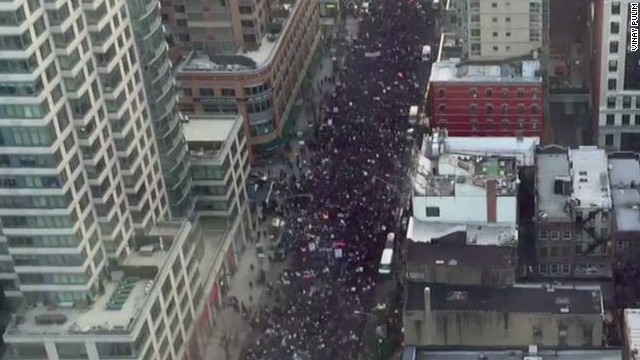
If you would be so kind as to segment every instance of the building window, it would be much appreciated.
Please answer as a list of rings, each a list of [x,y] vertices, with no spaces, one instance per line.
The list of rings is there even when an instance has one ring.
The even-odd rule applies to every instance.
[[[558,270],[558,265],[556,264],[551,264],[550,267],[550,273],[553,274],[558,274],[559,268]]]
[[[566,231],[562,233],[562,239],[566,241],[567,240],[571,240],[571,235],[572,235],[571,231]]]
[[[609,59],[608,64],[609,72],[616,72],[618,67],[618,61],[614,59],[610,60]]]
[[[509,130],[510,126],[509,121],[508,119],[503,119],[502,124],[503,130]]]
[[[622,117],[622,124],[623,126],[627,126],[630,125],[630,114],[623,114]]]
[[[174,11],[178,13],[184,13],[185,11],[185,7],[181,5],[175,5],[174,7]]]
[[[510,17],[506,17],[505,20],[506,23],[511,23],[511,18]]]
[[[519,120],[518,118],[518,129],[520,130],[524,130],[525,123],[524,119],[520,118]]]
[[[607,108],[610,109],[614,109],[616,104],[616,100],[615,97],[611,96],[613,97],[607,97]]]
[[[612,54],[618,53],[619,48],[619,44],[618,41],[613,40],[609,42],[609,52]]]
[[[611,14],[614,15],[619,15],[620,13],[620,2],[618,1],[613,1],[611,5]]]
[[[473,131],[477,131],[478,129],[478,120],[476,119],[471,119],[471,128]]]
[[[506,99],[509,98],[509,90],[507,89],[502,89],[503,97],[504,98]]]
[[[508,114],[509,112],[509,106],[507,104],[503,104],[502,107],[502,114]]]
[[[538,114],[539,110],[538,106],[537,105],[533,105],[531,108],[531,114],[536,115]]]
[[[446,112],[446,106],[444,105],[440,105],[439,107],[439,111],[441,114],[445,114]]]
[[[498,46],[493,46],[493,51],[497,51],[496,52],[499,50]]]
[[[511,37],[511,32],[507,32],[505,33],[506,37]]]
[[[438,97],[440,98],[444,98],[445,96],[445,91],[444,89],[440,89],[439,91],[438,89]]]
[[[608,79],[608,90],[616,90],[617,84],[617,80],[615,79]]]
[[[523,114],[525,113],[525,109],[524,105],[520,104],[517,106],[517,110],[518,114]]]
[[[565,275],[570,273],[570,265],[568,264],[562,264],[562,269],[561,269],[563,274],[565,274]]]
[[[498,37],[498,32],[493,32],[492,35],[494,38],[497,37]]]
[[[551,240],[558,240],[560,235],[558,231],[552,231],[551,230],[550,235]]]
[[[439,217],[440,215],[440,208],[438,207],[426,207],[426,217]]]
[[[606,125],[611,126],[615,125],[615,115],[613,114],[607,114],[606,117]]]
[[[470,96],[473,98],[477,98],[477,89],[471,89],[470,92]]]
[[[537,344],[543,343],[542,342],[543,338],[543,327],[540,325],[534,325],[532,330],[532,334],[533,342]],[[546,266],[545,269],[544,273],[546,273]],[[543,273],[541,270],[540,272]],[[541,269],[542,270],[542,266]]]
[[[214,95],[214,90],[211,88],[200,88],[199,91],[200,96],[207,97],[213,97]]]
[[[537,120],[533,120],[531,123],[531,126],[532,130],[538,130],[539,126],[539,122]]]
[[[546,258],[548,254],[547,247],[540,247],[538,250],[540,259],[541,258]]]
[[[221,95],[224,97],[235,97],[236,93],[235,89],[231,88],[222,88],[221,91]]]
[[[486,89],[486,97],[488,98],[492,98],[493,93],[492,89]]]
[[[619,32],[619,23],[617,22],[611,22],[610,25],[610,33],[613,34],[618,34]]]
[[[494,120],[490,118],[488,118],[486,122],[487,130],[494,130]]]
[[[613,134],[606,134],[605,137],[605,146],[613,146],[614,142],[614,139]]]
[[[630,109],[631,107],[631,97],[629,96],[623,96],[623,108],[626,109]]]
[[[635,116],[634,114],[634,125],[639,126],[640,126],[640,114],[636,114]]]
[[[473,104],[470,106],[470,110],[471,114],[477,114],[478,112],[478,108],[477,104]]]
[[[492,20],[493,23],[497,23],[498,21],[497,17],[493,17]]]
[[[486,106],[486,113],[489,114],[493,114],[493,105],[490,104]]]
[[[492,6],[491,4],[492,8],[497,8],[497,3],[493,2],[495,3],[492,3]]]
[[[545,265],[539,265],[539,273],[542,274],[546,274],[547,272],[547,266]]]

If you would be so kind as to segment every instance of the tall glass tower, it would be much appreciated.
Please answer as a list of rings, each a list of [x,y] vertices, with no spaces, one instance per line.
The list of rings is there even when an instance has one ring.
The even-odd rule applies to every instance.
[[[0,270],[15,275],[2,277],[0,281],[7,296],[17,301],[24,299],[31,303],[52,303],[90,301],[98,291],[99,279],[105,275],[105,268],[123,263],[130,253],[134,234],[144,235],[159,221],[169,216],[169,204],[152,124],[153,113],[145,96],[142,65],[137,51],[129,14],[124,0],[19,0],[0,2],[0,211]],[[155,101],[161,94],[152,93]]]

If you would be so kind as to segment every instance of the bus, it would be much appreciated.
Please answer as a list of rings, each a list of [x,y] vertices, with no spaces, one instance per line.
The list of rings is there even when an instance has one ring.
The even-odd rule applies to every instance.
[[[378,272],[383,275],[387,275],[391,273],[392,268],[391,267],[393,258],[395,233],[389,233],[386,240],[385,247],[382,253]]]

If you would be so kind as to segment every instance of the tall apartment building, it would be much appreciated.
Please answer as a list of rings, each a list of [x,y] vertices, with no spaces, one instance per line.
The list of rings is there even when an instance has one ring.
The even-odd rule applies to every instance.
[[[248,135],[252,157],[266,156],[283,145],[283,137],[292,123],[286,120],[295,118],[294,105],[321,36],[318,7],[316,1],[312,0],[236,3],[223,1],[219,4],[225,5],[211,8],[209,3],[195,2],[190,6],[194,12],[203,12],[207,18],[215,18],[214,14],[209,14],[204,8],[226,13],[227,21],[208,21],[211,26],[225,25],[230,30],[212,29],[207,41],[190,39],[195,42],[193,51],[185,57],[178,67],[177,78],[184,90],[180,101],[180,110],[187,115],[203,115],[240,113],[244,120],[244,131]],[[189,30],[204,36],[208,32],[199,27],[202,22],[194,21],[187,15]],[[258,16],[242,21],[245,10]],[[233,33],[229,36],[223,35],[232,29]],[[245,35],[248,30],[253,35]],[[237,42],[238,37],[245,41]],[[269,15],[263,20],[263,14]]]
[[[640,151],[640,115],[638,111],[640,107],[640,52],[638,52],[637,33],[640,29],[629,20],[634,16],[637,25],[637,11],[633,16],[631,10],[633,6],[637,6],[636,2],[627,0],[617,1],[602,1],[595,1],[595,17],[594,26],[598,26],[598,31],[601,35],[596,40],[594,70],[597,80],[593,83],[598,92],[594,98],[594,103],[597,108],[597,127],[598,131],[597,144],[608,149],[628,151]],[[631,32],[635,32],[635,40],[632,40]]]
[[[543,24],[542,9],[542,0],[454,0],[453,4],[458,15],[458,27],[466,53],[471,60],[495,60],[528,55],[542,47]]]
[[[165,40],[165,34],[161,19],[159,2],[151,0],[145,1],[136,0],[127,2],[132,22],[133,30],[139,52],[146,92],[162,167],[172,215],[177,218],[189,218],[193,211],[194,201],[190,195],[191,183],[191,176],[187,146],[181,130],[180,114],[177,109],[177,95],[174,76],[172,70],[172,65],[168,56],[168,45]]]

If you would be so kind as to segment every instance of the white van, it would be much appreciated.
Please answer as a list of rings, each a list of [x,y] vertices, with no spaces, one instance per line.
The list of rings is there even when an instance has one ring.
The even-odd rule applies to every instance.
[[[432,54],[432,50],[430,45],[424,45],[422,48],[421,59],[426,62],[431,61]]]
[[[386,275],[390,274],[392,269],[391,267],[393,256],[394,249],[394,245],[395,233],[389,233],[386,240],[385,247],[382,253],[379,268],[379,274]]]
[[[410,125],[415,125],[418,121],[419,110],[418,106],[411,106],[409,110],[408,121]]]

